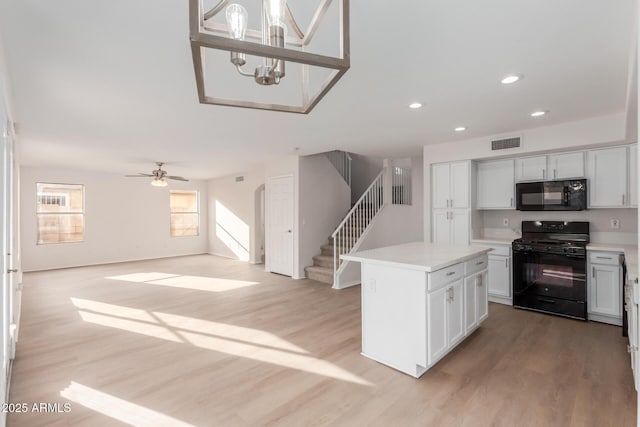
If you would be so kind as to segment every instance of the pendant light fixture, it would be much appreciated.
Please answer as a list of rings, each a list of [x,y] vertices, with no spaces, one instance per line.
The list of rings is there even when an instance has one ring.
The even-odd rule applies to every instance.
[[[300,113],[309,113],[349,68],[349,0],[315,0],[301,1],[295,4],[302,19],[303,31],[286,0],[240,0],[236,3],[229,4],[229,0],[213,0],[216,4],[205,7],[207,0],[190,0],[190,36],[198,95],[201,103]],[[226,62],[220,52],[228,52]],[[277,87],[277,89],[265,89],[260,87]]]

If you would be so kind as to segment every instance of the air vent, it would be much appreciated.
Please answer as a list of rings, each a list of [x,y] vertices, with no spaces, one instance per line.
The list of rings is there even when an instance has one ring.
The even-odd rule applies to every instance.
[[[239,176],[235,177],[235,182],[240,182],[244,181],[244,176]]]
[[[520,147],[521,139],[520,137],[513,137],[497,140],[491,141],[492,150],[499,150],[515,148]]]

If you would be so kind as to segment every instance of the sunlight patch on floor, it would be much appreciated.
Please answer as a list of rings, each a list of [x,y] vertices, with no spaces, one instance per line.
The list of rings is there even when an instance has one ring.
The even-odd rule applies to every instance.
[[[315,357],[302,348],[271,333],[257,329],[232,325],[161,312],[146,312],[142,310],[72,297],[72,302],[76,306],[83,321],[174,342],[187,343],[196,347],[298,370],[357,384],[371,386],[369,382],[329,362]]]
[[[150,284],[177,288],[188,289],[212,292],[223,292],[260,284],[259,282],[228,279],[200,276],[180,275],[155,272],[150,272],[146,273],[136,273],[124,275],[105,277],[105,279]]]
[[[69,386],[60,392],[60,396],[73,402],[117,420],[132,426],[147,427],[195,427],[190,424],[150,409],[116,397],[72,381]]]

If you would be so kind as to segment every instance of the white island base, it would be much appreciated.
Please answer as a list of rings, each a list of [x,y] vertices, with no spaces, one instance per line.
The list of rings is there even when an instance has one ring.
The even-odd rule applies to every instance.
[[[418,378],[477,328],[488,315],[487,274],[487,253],[492,249],[479,247],[439,245],[418,242],[358,252],[341,257],[346,260],[361,262],[362,276],[362,355]]]

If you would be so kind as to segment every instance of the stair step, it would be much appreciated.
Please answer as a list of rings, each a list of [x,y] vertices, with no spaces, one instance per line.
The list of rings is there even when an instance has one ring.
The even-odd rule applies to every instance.
[[[334,252],[334,248],[333,244],[329,244],[321,246],[321,255],[325,255],[333,257]]]
[[[316,266],[309,266],[305,268],[306,277],[313,280],[329,284],[333,284],[333,268],[329,268]]]
[[[333,263],[334,261],[333,256],[321,255],[317,255],[313,257],[314,265],[315,266],[317,266],[329,268],[333,271]]]

